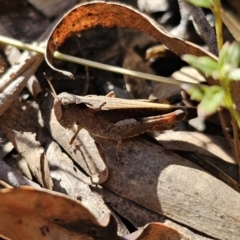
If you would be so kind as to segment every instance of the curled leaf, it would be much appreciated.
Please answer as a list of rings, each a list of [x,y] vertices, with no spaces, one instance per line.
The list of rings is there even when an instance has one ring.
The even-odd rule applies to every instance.
[[[208,56],[214,59],[218,59],[215,56],[196,45],[186,41],[184,41],[173,36],[149,17],[130,7],[117,3],[99,2],[87,3],[79,5],[67,13],[58,23],[49,37],[45,54],[45,59],[47,63],[51,68],[64,74],[70,77],[73,77],[72,73],[55,68],[52,64],[53,54],[63,43],[65,39],[84,30],[90,29],[94,27],[99,26],[110,28],[112,27],[129,28],[141,31],[146,33],[153,37],[165,45],[176,54],[180,56],[184,54],[192,54],[198,56]]]

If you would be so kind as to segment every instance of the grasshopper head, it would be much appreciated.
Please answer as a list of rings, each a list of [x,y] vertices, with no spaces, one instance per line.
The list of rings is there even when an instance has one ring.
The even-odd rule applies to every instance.
[[[71,111],[68,111],[68,106],[64,106],[62,103],[61,99],[56,98],[54,102],[54,112],[56,117],[58,121],[64,128],[68,128],[68,129],[72,128],[74,124],[74,120],[73,120]]]
[[[55,115],[59,123],[65,128],[72,128],[74,124],[74,121],[72,120],[71,111],[68,111],[68,106],[63,106],[69,104],[68,99],[71,103],[71,94],[65,93],[63,93],[59,95],[57,95],[52,85],[50,80],[47,77],[45,73],[44,74],[49,85],[52,91],[51,93],[54,98],[54,109]]]

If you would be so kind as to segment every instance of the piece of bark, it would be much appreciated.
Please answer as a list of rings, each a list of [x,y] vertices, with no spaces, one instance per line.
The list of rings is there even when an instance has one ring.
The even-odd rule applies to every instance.
[[[63,128],[57,120],[54,113],[53,108],[53,98],[49,93],[48,96],[43,99],[41,107],[43,119],[46,127],[51,132],[52,136],[64,149],[72,158],[75,162],[79,164],[92,178],[93,182],[98,183],[104,182],[108,176],[108,170],[102,158],[94,141],[87,131],[83,130],[80,131],[74,144],[70,145],[69,143],[74,134],[74,131]]]
[[[202,38],[208,47],[210,52],[217,56],[218,56],[218,49],[216,35],[213,28],[210,25],[206,18],[202,9],[191,4],[184,0],[178,0],[181,16],[183,18],[180,24],[180,26],[183,21],[183,25],[186,25],[186,19],[190,16],[186,13],[186,9],[192,17],[197,26],[198,30],[200,33]],[[182,37],[181,35],[180,38]]]
[[[229,239],[237,239],[240,228],[240,214],[238,210],[240,206],[240,195],[225,184],[205,172],[200,168],[175,154],[155,144],[149,142],[140,138],[133,138],[135,139],[124,140],[121,147],[120,155],[122,164],[115,160],[116,146],[113,142],[105,139],[98,140],[104,152],[106,161],[109,168],[109,178],[104,184],[105,187],[119,195],[135,202],[149,209],[208,235],[214,238]]]

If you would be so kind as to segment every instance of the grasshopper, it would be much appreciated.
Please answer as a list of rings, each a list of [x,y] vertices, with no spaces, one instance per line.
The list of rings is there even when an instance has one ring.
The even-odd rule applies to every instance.
[[[130,138],[147,132],[160,131],[168,130],[174,128],[177,122],[185,119],[186,113],[184,108],[180,109],[179,107],[166,104],[161,104],[153,102],[150,100],[132,100],[116,98],[112,92],[105,96],[90,95],[84,96],[78,96],[64,92],[58,95],[56,93],[48,79],[54,98],[54,112],[59,123],[65,128],[70,129],[76,124],[77,126],[77,130],[70,142],[72,144],[77,135],[82,128],[84,128],[91,134],[103,138],[111,139],[117,141],[116,157],[120,160],[119,152],[122,139]]]

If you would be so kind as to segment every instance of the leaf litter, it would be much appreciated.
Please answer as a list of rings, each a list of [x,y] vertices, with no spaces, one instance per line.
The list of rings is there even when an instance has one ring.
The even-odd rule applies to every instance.
[[[94,139],[85,131],[81,131],[74,146],[68,145],[73,133],[61,127],[54,117],[50,96],[41,98],[35,112],[36,122],[28,112],[24,111],[24,101],[20,101],[20,106],[14,109],[12,103],[19,100],[18,96],[26,84],[20,83],[21,87],[14,88],[11,101],[1,113],[0,125],[8,138],[13,144],[19,155],[25,159],[36,183],[32,182],[1,160],[1,171],[6,175],[1,175],[1,179],[12,186],[17,187],[24,185],[38,185],[38,189],[29,187],[1,190],[1,215],[5,221],[1,223],[0,235],[13,239],[38,239],[44,236],[48,239],[101,239],[126,239],[205,239],[215,238],[226,239],[237,239],[240,228],[240,217],[237,210],[240,206],[239,193],[215,177],[209,174],[200,167],[170,151],[169,148],[176,150],[176,146],[163,148],[153,139],[137,137],[122,142],[121,157],[123,164],[116,162],[115,155],[116,144],[106,139],[98,141]],[[58,24],[51,35],[47,46],[49,62],[51,62],[53,52],[59,48],[67,38],[74,33],[99,26],[108,27],[128,27],[143,31],[160,41],[177,55],[192,53],[198,56],[210,56],[216,60],[216,57],[197,45],[174,37],[148,17],[132,8],[113,3],[97,2],[84,4],[70,11]],[[117,224],[112,215],[117,211],[120,216],[127,216],[124,210],[126,204],[125,199],[131,204],[136,204],[139,212],[144,211],[162,216],[175,222],[174,228],[163,224],[169,220],[159,219],[162,223],[151,223],[145,222],[146,226],[138,225],[137,220],[141,215],[132,216],[130,222],[135,222],[134,227],[144,227],[130,235],[123,219],[117,217]],[[108,203],[111,194],[115,194],[117,199],[122,201],[113,211]],[[20,109],[18,125],[16,120],[10,127],[7,123],[7,119],[11,118]],[[211,147],[205,147],[204,154],[218,154],[212,141]],[[233,158],[219,153],[219,157],[234,164]],[[199,232],[190,231],[185,235],[181,224]],[[179,141],[172,131],[171,142]],[[8,159],[1,148],[3,160]],[[37,66],[25,79],[35,73]],[[215,83],[210,78],[206,80],[211,84]],[[16,178],[13,182],[10,178],[10,174]],[[106,191],[105,195],[101,193],[101,188]],[[7,153],[13,154],[11,147]],[[91,74],[97,79],[94,70]],[[102,183],[101,187],[93,184]],[[200,232],[210,237],[201,236]],[[54,191],[47,190],[43,188],[53,189]],[[30,96],[28,101],[34,100]],[[8,93],[9,89],[3,88]],[[195,143],[198,148],[200,143]],[[13,115],[9,114],[12,109]]]

